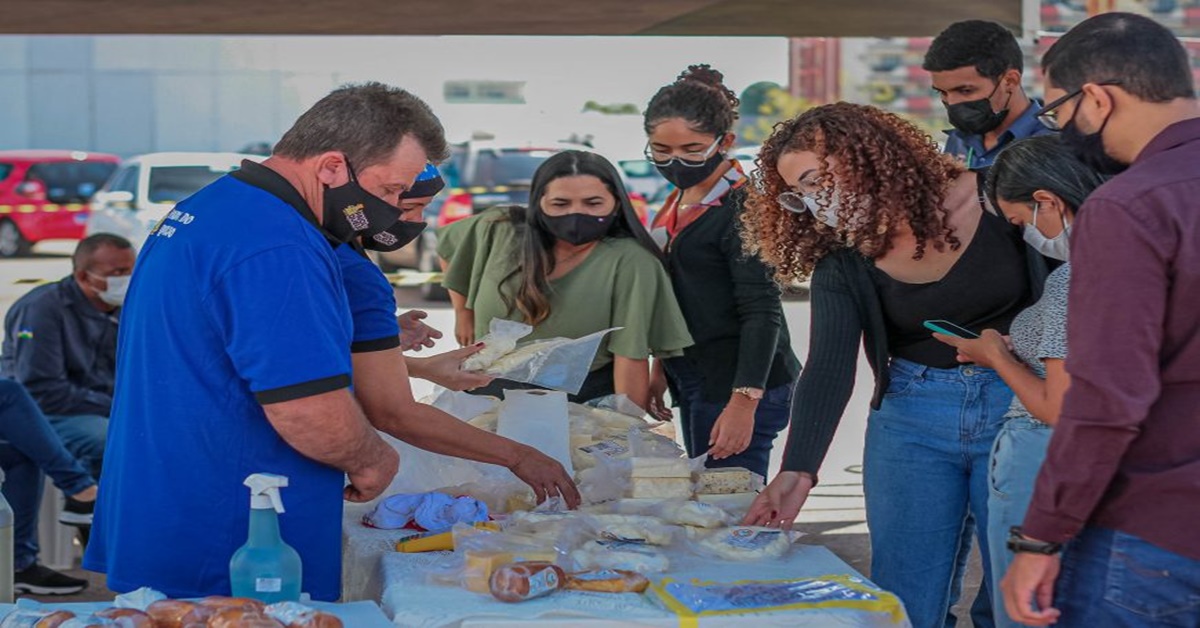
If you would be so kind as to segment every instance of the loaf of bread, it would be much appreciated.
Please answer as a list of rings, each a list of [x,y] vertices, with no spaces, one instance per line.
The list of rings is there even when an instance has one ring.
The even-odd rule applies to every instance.
[[[218,610],[208,621],[207,628],[284,628],[283,624],[276,620],[265,615],[259,610],[252,608],[228,606]]]
[[[154,602],[147,607],[146,612],[155,622],[156,628],[184,628],[183,618],[197,608],[197,604],[185,601],[168,599]]]
[[[282,602],[266,606],[266,614],[288,628],[343,628],[343,624],[340,619],[332,615],[295,602]]]
[[[494,571],[489,580],[489,590],[496,599],[510,603],[520,602],[548,595],[562,588],[566,580],[565,574],[561,568],[549,562],[520,562],[503,565]]]
[[[125,608],[108,608],[94,613],[94,616],[114,620],[120,628],[157,628],[156,622],[146,613],[137,609]]]
[[[593,592],[612,593],[642,593],[649,587],[649,579],[638,573],[623,570],[603,569],[596,569],[568,574],[564,589]]]

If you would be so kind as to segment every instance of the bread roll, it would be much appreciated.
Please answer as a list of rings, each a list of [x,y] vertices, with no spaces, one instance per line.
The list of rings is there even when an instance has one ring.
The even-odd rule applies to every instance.
[[[146,613],[139,610],[127,608],[109,608],[94,613],[95,616],[114,620],[120,628],[157,628],[156,622]]]
[[[335,616],[295,602],[282,602],[269,605],[266,609],[266,614],[289,628],[344,628],[341,620]]]
[[[608,593],[642,593],[647,589],[650,583],[648,578],[638,573],[623,570],[599,569],[568,574],[564,588],[573,590]]]
[[[217,611],[215,615],[208,620],[207,628],[283,628],[283,624],[265,615],[258,610],[251,608],[226,607]]]
[[[261,601],[256,599],[241,597],[211,596],[198,601],[198,605],[219,608],[240,608],[256,610],[261,615],[266,605]]]
[[[551,594],[562,587],[567,577],[561,568],[548,562],[521,562],[503,565],[492,573],[489,584],[490,591],[495,598],[505,602],[520,602]]]
[[[183,618],[198,607],[195,603],[185,601],[168,599],[155,602],[148,606],[146,612],[154,621],[156,628],[184,628]]]

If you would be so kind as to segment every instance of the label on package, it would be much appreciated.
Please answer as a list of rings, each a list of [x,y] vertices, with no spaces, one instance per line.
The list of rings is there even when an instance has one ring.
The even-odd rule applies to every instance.
[[[529,582],[529,592],[526,598],[533,598],[558,589],[560,585],[559,579],[556,570],[548,568],[530,577]]]
[[[255,591],[261,593],[277,593],[282,591],[282,578],[256,578],[255,583]]]
[[[612,440],[607,440],[579,448],[582,451],[594,455],[600,454],[610,457],[614,457],[622,455],[628,452],[628,447],[622,445]]]
[[[757,550],[762,549],[777,541],[782,532],[773,530],[755,530],[747,528],[738,528],[731,531],[724,541],[727,545],[740,549],[751,550]]]

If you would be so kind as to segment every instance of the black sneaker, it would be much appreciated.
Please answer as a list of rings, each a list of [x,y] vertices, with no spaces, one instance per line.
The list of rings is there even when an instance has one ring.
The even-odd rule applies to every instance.
[[[15,573],[13,586],[14,592],[19,593],[38,595],[70,595],[78,593],[87,588],[88,584],[86,580],[71,577],[40,564],[36,563],[23,571]]]
[[[95,501],[87,502],[78,501],[67,495],[63,510],[59,515],[58,520],[61,524],[72,526],[91,526],[93,521],[93,516]]]

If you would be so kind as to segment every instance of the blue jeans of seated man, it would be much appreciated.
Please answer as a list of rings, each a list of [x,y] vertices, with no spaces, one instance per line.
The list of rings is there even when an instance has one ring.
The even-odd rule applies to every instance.
[[[95,415],[49,415],[47,418],[67,449],[92,475],[98,481],[100,477],[106,441],[109,418]]]
[[[1007,548],[1010,527],[1021,525],[1031,500],[1038,472],[1044,459],[1052,433],[1050,426],[1028,417],[1008,419],[1001,428],[991,452],[989,488],[987,538],[991,556],[992,590],[995,603],[994,614],[997,628],[1015,628],[1023,625],[1012,620],[1005,610],[999,584],[1012,562],[1014,556]]]
[[[1055,628],[1139,628],[1152,626],[1166,628],[1194,628],[1200,625],[1200,561],[1171,552],[1127,533],[1096,527],[1087,527],[1065,548],[1053,604],[1062,613]],[[1194,522],[1180,522],[1180,534],[1195,534]]]
[[[990,556],[986,543],[989,455],[1013,394],[993,370],[972,366],[938,370],[896,358],[890,364],[890,385],[879,410],[873,411],[868,420],[864,457],[864,486],[868,526],[872,545],[871,579],[880,586],[899,595],[915,628],[952,628],[957,621],[950,610],[956,603],[964,573],[962,558],[977,528],[985,574],[983,584],[970,612],[976,628],[992,627]]]
[[[74,495],[96,483],[65,448],[36,404],[21,385],[11,380],[0,380],[0,467],[5,475],[2,492],[14,512],[14,570],[21,571],[36,563],[40,547],[37,542],[38,514],[43,495],[44,473],[49,475],[57,487],[68,495]]]
[[[689,457],[696,457],[708,451],[712,431],[726,404],[705,401],[706,383],[703,374],[693,361],[685,357],[666,359],[664,366],[676,393],[680,398],[676,400],[680,408],[683,440]],[[742,467],[766,477],[770,461],[770,454],[776,436],[789,424],[793,385],[789,383],[766,391],[755,412],[754,431],[749,447],[741,453],[721,460],[708,460],[706,466],[710,468]]]

